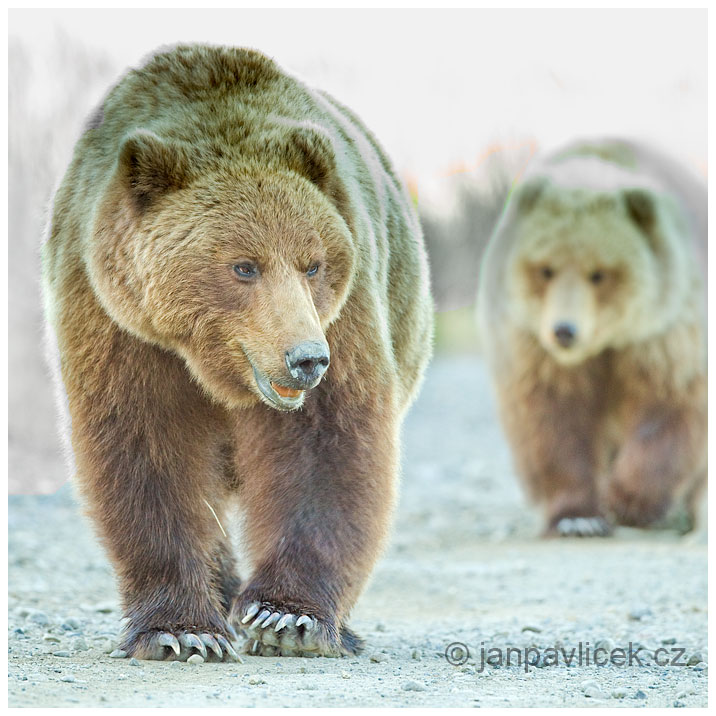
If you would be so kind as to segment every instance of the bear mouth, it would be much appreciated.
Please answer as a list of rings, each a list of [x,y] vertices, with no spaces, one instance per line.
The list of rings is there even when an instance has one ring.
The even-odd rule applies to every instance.
[[[255,380],[262,396],[269,405],[280,410],[287,411],[295,410],[301,407],[304,401],[305,395],[305,390],[300,390],[286,387],[272,381],[251,363],[253,370]]]

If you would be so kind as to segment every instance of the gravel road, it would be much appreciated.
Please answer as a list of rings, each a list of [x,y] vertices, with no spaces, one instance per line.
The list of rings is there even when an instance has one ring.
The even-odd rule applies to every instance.
[[[484,369],[477,357],[438,358],[429,370],[423,392],[406,421],[401,498],[390,544],[353,614],[352,625],[367,641],[366,653],[359,658],[325,659],[243,657],[243,664],[202,664],[142,662],[108,657],[117,642],[121,616],[112,570],[68,487],[49,497],[11,497],[9,504],[9,706],[83,706],[236,706],[707,706],[707,548],[704,530],[680,538],[674,533],[620,529],[608,540],[537,540],[539,521],[521,496],[496,419]],[[594,648],[600,662],[610,653],[613,664],[594,666]],[[482,663],[482,649],[494,665]]]

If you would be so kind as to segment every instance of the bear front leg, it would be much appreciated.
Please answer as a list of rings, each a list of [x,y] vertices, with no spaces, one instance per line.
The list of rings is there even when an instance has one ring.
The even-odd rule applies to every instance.
[[[148,659],[183,659],[196,652],[213,661],[238,658],[230,642],[235,635],[227,620],[227,604],[221,592],[236,588],[232,559],[211,505],[220,516],[221,464],[215,436],[222,430],[220,418],[204,399],[177,356],[144,343],[113,327],[82,337],[75,335],[64,343],[63,372],[68,391],[78,481],[117,572],[127,622],[120,646],[128,655]]]
[[[535,368],[528,370],[518,379],[497,385],[501,414],[517,469],[531,498],[543,507],[546,517],[545,536],[606,536],[612,531],[600,503],[597,480],[601,460],[600,425],[603,416],[605,382],[596,381],[584,365],[574,369],[552,366],[548,373]]]
[[[608,505],[618,523],[626,526],[643,527],[656,525],[666,518],[677,497],[683,497],[688,514],[681,531],[688,531],[693,527],[695,500],[705,476],[706,464],[706,407],[695,398],[690,404],[679,407],[672,403],[633,411],[632,419],[627,426],[625,439],[615,459],[607,493]]]
[[[247,653],[262,655],[335,656],[360,653],[363,642],[347,627],[346,619],[371,570],[386,534],[393,504],[397,469],[398,422],[390,399],[376,397],[362,401],[325,382],[297,413],[281,413],[262,406],[240,414],[239,430],[252,438],[246,446],[239,440],[240,473],[245,477],[240,498],[246,511],[246,536],[255,567],[252,577],[239,596],[234,614],[237,625],[247,633]]]

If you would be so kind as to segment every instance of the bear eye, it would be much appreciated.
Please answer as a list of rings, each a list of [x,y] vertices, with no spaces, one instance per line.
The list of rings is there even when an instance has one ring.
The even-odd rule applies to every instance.
[[[320,264],[316,263],[311,266],[311,267],[306,273],[307,277],[312,277],[316,275],[318,271]]]
[[[547,280],[551,279],[554,275],[554,272],[552,268],[548,266],[544,266],[541,270],[541,274],[543,278]]]
[[[248,262],[242,262],[233,266],[233,270],[235,274],[241,278],[254,278],[258,274],[258,270],[255,264]]]
[[[593,284],[598,284],[602,282],[604,278],[604,271],[596,270],[590,274],[589,279]]]

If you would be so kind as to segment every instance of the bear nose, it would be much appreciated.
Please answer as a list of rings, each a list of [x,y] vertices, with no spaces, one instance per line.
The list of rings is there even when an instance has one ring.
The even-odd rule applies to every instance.
[[[318,383],[328,367],[330,362],[330,353],[328,345],[324,342],[312,341],[304,341],[286,352],[285,361],[291,376],[299,383],[307,386]]]
[[[567,322],[563,322],[556,325],[554,331],[555,338],[561,347],[568,348],[574,343],[577,333],[576,327],[571,323]]]

